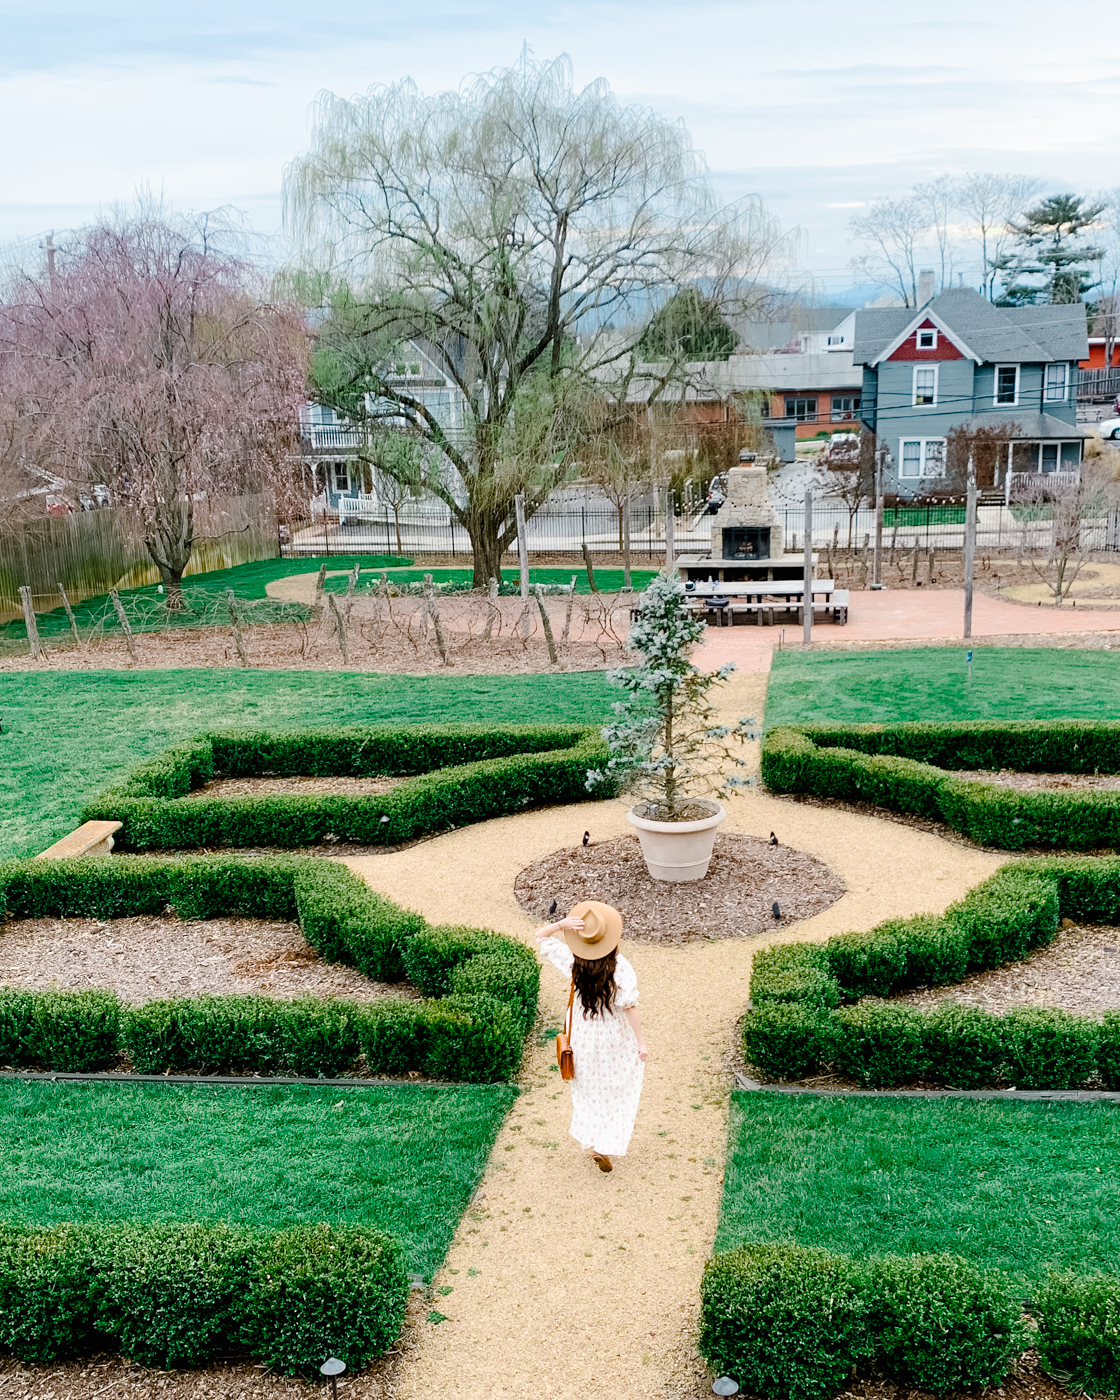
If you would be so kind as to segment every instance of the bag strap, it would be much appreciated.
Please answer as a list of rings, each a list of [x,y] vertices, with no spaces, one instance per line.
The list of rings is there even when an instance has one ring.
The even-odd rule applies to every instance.
[[[570,1037],[571,1027],[573,1016],[574,986],[574,978],[571,983],[566,1015],[564,1025],[564,1033]]]

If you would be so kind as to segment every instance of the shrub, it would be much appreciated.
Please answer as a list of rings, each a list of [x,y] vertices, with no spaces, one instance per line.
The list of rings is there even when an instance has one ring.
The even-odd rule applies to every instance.
[[[925,1017],[923,1028],[929,1075],[938,1082],[957,1089],[976,1089],[994,1086],[999,1081],[1005,1061],[1003,1019],[977,1007],[945,1002]]]
[[[531,949],[512,940],[501,939],[498,948],[492,952],[485,952],[458,964],[451,973],[450,992],[457,998],[485,995],[493,997],[507,1005],[519,1018],[522,1036],[530,1028],[536,1015],[539,990],[539,964]]]
[[[303,1078],[336,1077],[353,1066],[358,1054],[358,1009],[356,1004],[337,1000],[322,1000],[305,995],[289,1002],[273,1003],[270,1028],[273,1053],[285,1073]]]
[[[249,1232],[220,1224],[117,1226],[109,1236],[100,1322],[101,1330],[116,1338],[123,1353],[141,1365],[168,1368],[202,1365],[238,1336],[235,1319],[253,1279],[256,1242]]]
[[[98,1302],[94,1264],[103,1249],[102,1232],[96,1227],[67,1225],[46,1229],[0,1224],[0,1347],[9,1350],[24,1364],[47,1364],[77,1356],[95,1348],[99,1340],[96,1326]]]
[[[1120,1089],[1120,1012],[1108,1012],[1103,1017],[1099,1028],[1097,1057],[1099,1073],[1107,1089],[1114,1091]]]
[[[32,1050],[35,1025],[35,1009],[36,993],[29,990],[9,987],[0,987],[0,1065],[23,1067],[34,1062]]]
[[[427,1063],[429,1045],[433,1031],[433,1008],[430,1002],[407,1000],[386,1000],[361,1008],[356,1019],[359,1044],[370,1074],[377,1076],[399,1077]]]
[[[65,990],[37,990],[0,987],[0,1062],[15,1067],[39,1066],[60,1073],[90,1072],[108,1068],[118,1056],[118,1029],[121,1005],[114,992],[97,989]]]
[[[765,949],[756,954],[752,965],[751,998],[756,1007],[768,1002],[788,1002],[824,1008],[836,1007],[839,1003],[841,994],[839,984],[831,972],[826,948],[812,944],[784,944]]]
[[[521,1062],[524,1032],[520,1019],[507,1004],[487,995],[449,997],[432,1005],[424,1067],[433,1077],[472,1083],[491,1083],[509,1079],[517,1072]]]
[[[730,1374],[748,1393],[785,1400],[825,1400],[842,1388],[856,1362],[872,1353],[867,1331],[868,1299],[864,1273],[847,1257],[792,1244],[749,1244],[709,1259],[703,1278],[699,1347],[703,1357],[716,1372]]]
[[[747,1012],[743,1024],[743,1043],[745,1059],[769,1076],[787,1079],[799,1079],[818,1072],[822,1064],[831,1059],[832,1021],[822,1008],[792,1003],[770,1002]]]
[[[893,1379],[941,1395],[967,1387],[998,1385],[1027,1345],[1020,1302],[1007,1278],[993,1270],[981,1270],[957,1256],[943,1255],[886,1256],[875,1261],[872,1270],[872,1328],[883,1364]]]
[[[1033,1310],[1038,1322],[1037,1348],[1043,1368],[1077,1392],[1108,1395],[1120,1393],[1120,1276],[1104,1275],[1081,1277],[1069,1274],[1051,1274],[1033,1301]]]
[[[403,909],[369,888],[355,873],[338,863],[305,860],[295,882],[295,899],[303,934],[324,960],[350,963],[373,981],[398,981],[405,975],[404,948],[427,927],[422,916]]]
[[[115,818],[125,823],[116,840],[121,850],[176,849],[211,846],[307,845],[333,835],[370,844],[396,844],[427,832],[475,822],[543,803],[586,800],[585,776],[606,754],[597,729],[573,725],[482,726],[468,725],[390,726],[272,731],[225,731],[174,748],[137,767],[118,788],[100,794],[83,810],[83,820]],[[218,770],[244,776],[265,773],[332,775],[401,774],[409,779],[381,796],[350,798],[333,795],[180,798]]]
[[[1120,772],[1120,727],[1114,722],[987,722],[950,724],[846,725],[813,724],[777,727],[767,733],[762,750],[762,775],[768,787],[780,792],[811,792],[830,798],[870,802],[941,819],[975,841],[1013,851],[1037,844],[1086,850],[1120,846],[1120,793],[1019,791],[994,783],[957,777],[952,770],[1016,768],[1027,771]]]
[[[886,996],[906,981],[908,920],[895,920],[878,926],[866,932],[850,933],[831,938],[825,945],[825,953],[829,966],[845,997]]]
[[[375,1230],[353,1226],[304,1225],[282,1231],[263,1241],[256,1255],[251,1286],[241,1309],[241,1337],[265,1364],[289,1375],[316,1369],[328,1355],[336,1355],[353,1371],[358,1371],[394,1343],[403,1322],[409,1285],[398,1242]]]
[[[1028,1089],[1067,1089],[1077,1087],[1093,1076],[1097,1064],[1098,1026],[1093,1020],[1056,1009],[1030,1007],[1012,1010],[1002,1020],[1008,1076],[1017,1087]]]
[[[925,1016],[913,1007],[886,1003],[869,1003],[841,1009],[833,1018],[833,1061],[841,1072],[857,1080],[863,1087],[880,1088],[913,1082],[924,1077],[929,1067],[924,1031]]]
[[[274,1003],[265,997],[249,995],[203,996],[160,1000],[127,1009],[121,1041],[138,1073],[186,1072],[216,1074],[278,1068],[274,1045],[270,1044],[268,1021]]]

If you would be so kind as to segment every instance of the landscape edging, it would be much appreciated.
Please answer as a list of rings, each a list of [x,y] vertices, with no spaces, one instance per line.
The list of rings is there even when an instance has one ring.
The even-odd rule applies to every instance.
[[[183,858],[122,856],[0,862],[0,913],[17,917],[112,917],[159,914],[171,906],[183,917],[204,919],[235,912],[251,917],[299,921],[309,942],[326,960],[349,963],[375,981],[412,979],[427,999],[357,1003],[307,997],[290,1002],[255,996],[182,997],[129,1007],[104,989],[60,990],[0,989],[0,1062],[18,1068],[45,1063],[47,1070],[83,1072],[106,1068],[125,1050],[141,1071],[313,1068],[316,1076],[331,1079],[352,1067],[360,1049],[372,1074],[396,1077],[419,1071],[443,1080],[477,1083],[508,1081],[520,1067],[524,1038],[536,1014],[540,967],[533,952],[518,940],[486,930],[434,926],[377,893],[345,866],[311,857],[187,856]]]
[[[1062,917],[1112,923],[1120,922],[1120,858],[1048,858],[1005,865],[941,915],[888,921],[868,931],[837,935],[821,944],[778,944],[756,954],[751,973],[751,1005],[742,1024],[746,1060],[778,1079],[801,1079],[831,1064],[869,1088],[930,1081],[957,1088],[990,1088],[1002,1079],[1028,1089],[1072,1089],[1099,1074],[1108,1090],[1120,1089],[1120,1012],[1107,1012],[1100,1021],[1046,1008],[1018,1008],[999,1015],[949,1002],[929,1013],[907,1005],[859,998],[883,998],[920,986],[950,985],[972,973],[1017,960],[1053,939]]]
[[[1020,771],[1092,773],[1120,771],[1120,721],[979,721],[948,723],[850,724],[811,723],[778,725],[766,732],[761,751],[761,771],[764,784],[776,793],[806,793],[838,800],[867,802],[945,823],[976,843],[1014,851],[1037,845],[1069,850],[1120,849],[1120,791],[1069,793],[1019,790],[995,783],[954,777],[954,770],[1014,768]]]
[[[606,752],[598,727],[568,724],[493,725],[466,724],[317,727],[295,730],[221,730],[172,746],[136,767],[121,784],[94,797],[83,809],[82,820],[121,820],[116,849],[136,851],[214,847],[305,846],[332,839],[371,845],[398,845],[425,834],[521,811],[528,807],[593,800],[586,788],[587,771],[603,763]],[[182,798],[211,779],[218,770],[232,775],[407,776],[405,781],[382,795],[361,798],[335,795]]]

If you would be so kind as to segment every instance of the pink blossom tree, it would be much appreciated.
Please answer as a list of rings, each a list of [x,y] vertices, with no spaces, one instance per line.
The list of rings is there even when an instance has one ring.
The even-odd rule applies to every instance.
[[[16,276],[0,309],[0,420],[15,421],[21,458],[60,479],[75,500],[101,486],[120,507],[159,570],[171,611],[185,608],[181,583],[195,541],[194,502],[208,497],[260,491],[273,496],[282,515],[304,485],[298,457],[299,409],[305,397],[307,338],[298,310],[269,302],[263,280],[248,263],[226,251],[220,230],[207,218],[186,222],[146,209],[132,217],[87,228],[62,242],[48,270]]]

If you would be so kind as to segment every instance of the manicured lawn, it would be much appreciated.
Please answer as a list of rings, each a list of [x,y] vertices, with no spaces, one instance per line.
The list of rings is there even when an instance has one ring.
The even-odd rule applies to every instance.
[[[553,676],[411,677],[313,671],[181,670],[14,673],[0,676],[0,857],[34,855],[75,827],[82,802],[170,743],[216,727],[304,727],[309,725],[470,721],[521,722],[593,722],[606,716],[615,697],[601,672],[569,673]]]
[[[776,652],[767,696],[766,725],[818,721],[853,722],[903,722],[928,720],[985,719],[1114,718],[1120,711],[1120,652],[1080,651],[1070,649],[978,648],[974,650],[972,686],[968,685],[965,648],[928,647],[894,651],[800,654]]]
[[[946,1099],[852,1098],[756,1093],[733,1094],[724,1197],[715,1248],[723,1250],[744,1242],[791,1240],[855,1255],[951,1251],[1004,1270],[1030,1286],[1050,1268],[1074,1268],[1083,1273],[1120,1270],[1120,1108],[1119,1104]]]
[[[531,584],[569,586],[574,574],[576,594],[590,594],[586,572],[581,561],[578,567],[575,563],[569,568],[530,568],[529,575]],[[397,583],[422,583],[426,573],[431,573],[434,582],[469,584],[474,576],[469,568],[404,569],[399,567],[390,573],[390,579]],[[623,586],[624,576],[623,569],[595,568],[594,573],[596,585],[601,592],[618,592]],[[632,568],[631,585],[635,592],[642,591],[656,574],[657,570]],[[327,591],[344,592],[347,586],[347,579],[341,577],[326,580]],[[508,584],[520,584],[520,574],[517,568],[502,570],[502,581]],[[378,579],[362,577],[361,584],[363,589],[376,586]]]
[[[318,1221],[376,1224],[400,1238],[410,1269],[428,1278],[439,1265],[481,1174],[493,1140],[516,1091],[507,1086],[341,1088],[0,1082],[0,1220],[40,1224],[90,1220],[173,1221],[222,1220],[269,1228]]]

